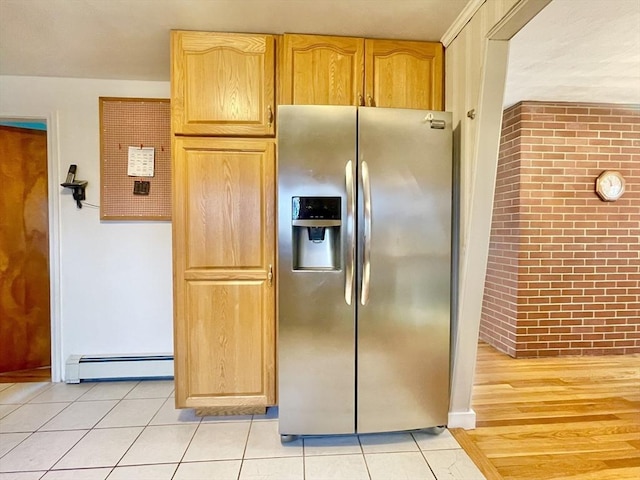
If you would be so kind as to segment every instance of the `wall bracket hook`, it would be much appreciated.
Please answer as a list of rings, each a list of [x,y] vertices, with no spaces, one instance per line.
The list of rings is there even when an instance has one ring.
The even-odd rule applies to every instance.
[[[76,202],[78,210],[82,208],[82,201],[86,199],[85,191],[88,181],[82,180],[75,180],[75,174],[77,169],[77,165],[70,165],[70,167],[65,182],[60,185],[63,187],[71,189],[73,194],[73,198]]]
[[[61,186],[72,189],[73,194],[73,198],[76,202],[78,210],[82,208],[82,201],[86,199],[85,190],[88,183],[87,181],[76,181],[69,183],[62,183]]]

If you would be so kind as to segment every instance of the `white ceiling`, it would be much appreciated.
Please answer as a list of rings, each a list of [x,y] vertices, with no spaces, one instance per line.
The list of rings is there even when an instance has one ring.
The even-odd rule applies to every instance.
[[[438,41],[469,0],[0,0],[0,74],[152,80],[169,80],[169,30],[174,29],[210,31],[272,33],[311,33],[386,38],[400,38]]]
[[[568,101],[610,103],[629,103],[640,104],[640,0],[554,0],[511,39],[509,65],[504,105],[508,106],[522,100]]]
[[[0,0],[0,74],[169,81],[169,29],[276,33],[293,32],[438,41],[470,0]],[[554,0],[512,40],[505,106],[521,100],[538,100],[640,103],[640,0]]]

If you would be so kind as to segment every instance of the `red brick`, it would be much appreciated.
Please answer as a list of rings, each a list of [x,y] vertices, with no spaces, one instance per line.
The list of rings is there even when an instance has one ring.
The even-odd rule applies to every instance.
[[[492,235],[481,325],[482,336],[511,355],[522,356],[585,355],[621,354],[640,348],[640,232],[639,190],[632,188],[640,183],[640,114],[637,109],[613,105],[522,102],[505,111],[495,196]],[[627,193],[617,202],[602,202],[594,191],[595,178],[605,169],[622,170],[627,180]]]

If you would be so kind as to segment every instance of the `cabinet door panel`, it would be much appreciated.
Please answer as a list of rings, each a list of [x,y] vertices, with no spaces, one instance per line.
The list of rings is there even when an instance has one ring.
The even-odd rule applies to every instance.
[[[281,74],[282,92],[281,99],[284,104],[358,105],[363,91],[364,51],[364,40],[359,38],[287,34],[284,37],[284,64]]]
[[[238,407],[262,407],[275,404],[275,288],[273,284],[273,267],[275,260],[275,148],[273,140],[175,137],[173,143],[173,212],[174,324],[176,404],[179,408]]]
[[[443,110],[443,60],[442,44],[433,42],[422,42],[379,40],[366,40],[365,49],[366,56],[365,81],[366,101],[368,106],[420,109]]]
[[[242,61],[238,59],[239,53],[229,49],[219,48],[201,53],[185,54],[186,67],[188,72],[199,72],[199,75],[190,75],[186,80],[186,114],[189,122],[200,123],[213,120],[222,123],[251,122],[258,123],[262,117],[261,106],[251,98],[255,91],[259,88],[258,83],[259,78],[255,73],[260,71],[262,67],[261,53],[250,54],[246,53],[242,54]]]
[[[218,33],[173,31],[172,36],[172,123],[174,134],[216,135],[274,135],[274,116],[275,39],[270,35],[224,34]]]
[[[248,396],[265,395],[265,286],[263,281],[225,281],[203,282],[195,281],[187,283],[188,326],[189,396],[222,396],[237,395]]]
[[[264,173],[264,156],[262,152],[206,150],[186,150],[184,158],[188,188],[186,192],[187,268],[251,267],[256,268],[264,265],[263,255],[264,251],[263,245],[265,228],[264,219],[264,195],[262,184]]]

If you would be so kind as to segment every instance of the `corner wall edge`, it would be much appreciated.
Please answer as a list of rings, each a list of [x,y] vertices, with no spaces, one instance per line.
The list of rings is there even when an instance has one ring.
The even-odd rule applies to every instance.
[[[466,25],[485,2],[487,0],[471,0],[464,8],[442,36],[440,41],[446,49],[463,29]]]

